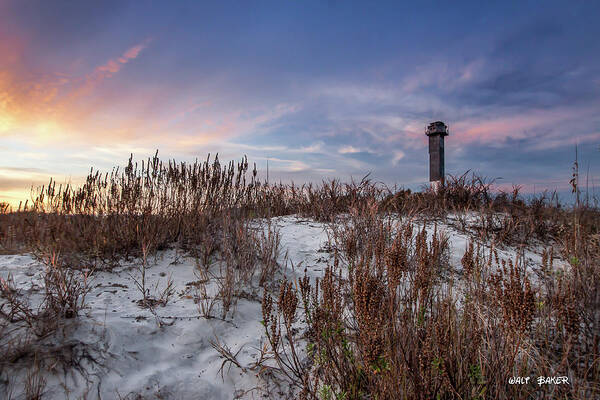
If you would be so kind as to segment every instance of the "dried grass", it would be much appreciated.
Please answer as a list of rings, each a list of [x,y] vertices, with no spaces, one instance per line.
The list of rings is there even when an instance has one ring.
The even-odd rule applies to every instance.
[[[599,239],[595,225],[598,212],[591,210],[553,210],[561,221],[570,221],[573,213],[587,213],[586,223],[562,225],[553,241],[560,248],[561,258],[571,261],[565,270],[557,269],[553,263],[557,255],[549,248],[544,254],[540,276],[534,278],[521,251],[514,259],[502,260],[492,246],[486,252],[480,244],[469,243],[462,260],[462,273],[454,273],[448,264],[447,239],[434,228],[429,237],[423,228],[415,229],[413,221],[406,219],[393,223],[388,216],[377,211],[376,203],[366,207],[352,209],[344,222],[336,225],[331,239],[336,258],[322,279],[312,285],[306,277],[295,285],[283,284],[279,302],[275,303],[266,293],[263,308],[265,331],[270,340],[272,353],[279,362],[279,367],[297,387],[301,398],[387,399],[476,398],[594,398],[600,395],[599,331],[600,305]],[[309,327],[303,336],[287,333],[290,322],[303,315]],[[571,384],[537,386],[537,376],[566,376]],[[294,358],[292,350],[297,349],[303,341],[307,343],[308,365]],[[531,385],[510,385],[510,377],[532,376]],[[533,205],[526,213],[535,214],[537,205]],[[298,300],[305,306],[303,311],[296,309]],[[342,268],[348,271],[347,279],[339,272]]]
[[[222,166],[217,158],[191,164],[160,161],[157,155],[138,166],[131,158],[125,170],[102,174],[91,171],[83,187],[57,186],[54,181],[34,193],[34,200],[15,211],[0,206],[0,252],[29,251],[48,263],[45,300],[41,309],[34,311],[9,279],[1,282],[4,360],[18,359],[32,343],[7,335],[10,324],[19,323],[39,336],[53,332],[53,322],[75,317],[85,298],[88,270],[112,267],[124,259],[149,257],[158,251],[174,246],[198,259],[198,305],[205,318],[232,316],[238,299],[250,283],[263,288],[263,317],[270,353],[263,358],[273,360],[303,398],[369,399],[562,398],[586,399],[600,397],[600,211],[581,202],[570,208],[561,206],[554,194],[544,194],[525,202],[516,186],[511,193],[494,193],[491,182],[474,175],[451,176],[438,191],[391,190],[364,177],[360,182],[325,181],[320,185],[270,185],[257,181],[256,169],[249,171],[247,159]],[[272,226],[256,226],[257,219],[294,213],[330,223],[334,261],[319,281],[278,282],[279,235]],[[474,241],[465,250],[460,273],[448,264],[448,239],[436,229],[430,235],[418,224],[452,220],[457,228],[473,235]],[[513,259],[501,260],[494,248],[507,245],[547,247],[538,276],[532,276],[521,253]],[[549,386],[509,385],[510,376],[569,376],[570,385]],[[168,297],[150,293],[140,274],[141,302]],[[235,364],[235,354],[219,344],[226,363]],[[298,332],[297,321],[306,320],[307,332]],[[567,260],[567,268],[558,268],[554,261]]]

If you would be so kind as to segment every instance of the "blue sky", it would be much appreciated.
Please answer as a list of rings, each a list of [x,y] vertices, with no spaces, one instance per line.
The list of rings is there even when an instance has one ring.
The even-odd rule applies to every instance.
[[[0,199],[14,203],[28,196],[30,186],[45,183],[50,176],[78,183],[92,166],[105,170],[124,163],[130,154],[144,159],[158,150],[162,157],[189,160],[217,152],[225,159],[239,158],[245,154],[263,170],[269,158],[271,178],[299,182],[336,178],[346,180],[366,175],[383,182],[417,188],[428,179],[425,126],[433,120],[445,120],[451,132],[446,141],[446,172],[457,176],[470,169],[509,188],[514,183],[523,185],[526,191],[549,189],[567,190],[577,143],[583,175],[589,170],[589,187],[600,184],[600,42],[600,3],[589,1],[447,2],[237,1],[233,2],[22,1],[0,0]]]

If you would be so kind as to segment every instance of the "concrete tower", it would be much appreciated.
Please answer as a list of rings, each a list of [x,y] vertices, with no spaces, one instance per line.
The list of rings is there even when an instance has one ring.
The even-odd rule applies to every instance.
[[[432,187],[436,190],[444,181],[445,174],[444,159],[444,137],[448,135],[448,126],[441,121],[437,121],[429,124],[425,131],[426,134],[429,138],[429,149],[430,163],[429,167],[430,173],[430,180]]]

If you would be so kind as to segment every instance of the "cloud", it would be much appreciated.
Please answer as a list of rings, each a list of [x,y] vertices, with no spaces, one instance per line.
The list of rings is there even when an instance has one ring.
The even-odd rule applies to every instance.
[[[400,92],[407,94],[411,94],[418,93],[430,88],[434,89],[440,89],[446,92],[449,90],[456,90],[478,81],[484,77],[490,67],[484,58],[478,58],[463,64],[446,58],[446,59],[435,60],[429,63],[418,65],[413,72],[408,74],[402,81],[400,88]]]
[[[392,163],[393,165],[397,165],[400,161],[401,160],[405,157],[405,153],[403,151],[399,150],[393,152],[393,156]]]
[[[277,128],[277,123],[283,116],[295,113],[298,109],[298,105],[281,103],[273,107],[254,107],[244,110],[225,110],[213,109],[207,110],[207,115],[190,116],[184,128],[178,132],[171,133],[168,142],[164,144],[175,151],[188,151],[197,152],[199,147],[239,145],[230,141],[234,138],[255,136],[259,137]],[[163,143],[166,127],[159,122],[154,139]],[[295,149],[298,153],[318,152],[320,144],[315,142],[312,146]],[[293,150],[276,146],[267,146],[266,149],[294,151]],[[246,144],[241,144],[238,146],[255,151],[258,147]],[[194,120],[201,120],[195,125]],[[208,116],[212,120],[206,120]]]
[[[343,154],[352,154],[361,152],[361,150],[355,147],[348,145],[349,146],[344,146],[338,150],[338,153]]]
[[[108,60],[106,63],[95,68],[94,71],[85,78],[85,83],[71,94],[71,100],[90,94],[94,89],[106,79],[110,78],[121,70],[124,65],[137,58],[142,51],[148,46],[151,41],[151,38],[145,40],[141,43],[130,48],[123,53],[120,57]]]
[[[143,49],[145,49],[150,40],[148,38],[145,42],[132,47],[125,52],[122,57],[118,59],[121,64],[125,64],[126,63],[130,60],[137,58],[137,57]]]
[[[7,182],[29,182],[28,186],[30,186],[31,182],[47,182],[51,176],[51,172],[40,168],[30,167],[18,167],[0,166],[0,179],[5,183],[3,189],[8,189]]]
[[[51,176],[50,172],[40,168],[30,167],[22,167],[0,166],[0,202],[5,201],[14,207],[18,206],[19,202],[30,198],[32,188],[40,187],[48,183]]]
[[[254,159],[258,160],[262,159],[266,161],[267,160],[271,163],[270,166],[271,171],[278,172],[292,172],[307,171],[312,170],[311,166],[305,162],[295,159],[284,159],[276,157],[254,157]]]
[[[361,153],[372,154],[381,154],[381,153],[370,148],[357,147],[350,145],[347,145],[340,147],[337,152],[340,154],[357,154]]]
[[[0,175],[0,190],[5,191],[13,191],[17,190],[21,191],[25,188],[33,186],[37,187],[48,183],[48,180],[21,178],[20,179],[14,178],[10,178]]]
[[[59,90],[63,82],[60,78],[51,75],[38,77],[26,73],[20,70],[18,66],[13,66],[13,69],[8,68],[4,70],[0,70],[0,134],[5,134],[23,125],[37,122],[40,116],[43,118],[52,114],[55,108],[54,104]]]
[[[292,148],[293,149],[288,149],[289,152],[302,153],[308,154],[315,153],[322,153],[323,151],[323,147],[324,143],[321,141],[317,142],[312,144],[312,145],[305,147],[301,147],[296,149]]]
[[[374,103],[389,103],[394,101],[397,97],[397,92],[393,89],[388,89],[380,87],[376,85],[370,85],[351,83],[339,82],[341,83],[314,86],[310,89],[308,94],[312,97],[321,98],[329,98],[340,99],[346,102],[363,103],[361,104]]]
[[[509,139],[520,139],[525,140],[529,149],[543,149],[559,147],[579,141],[584,142],[598,139],[599,132],[594,131],[592,121],[600,122],[600,118],[596,114],[597,106],[583,108],[563,107],[548,109],[539,109],[488,118],[482,117],[467,119],[455,122],[451,128],[451,135],[448,142],[463,145],[476,142],[481,143],[487,143],[492,146],[502,146]],[[573,131],[579,132],[576,135]]]
[[[14,62],[7,64],[4,59],[0,61],[5,68],[0,69],[0,135],[4,136],[19,137],[30,145],[39,146],[54,141],[69,138],[69,143],[102,139],[107,140],[114,136],[105,124],[98,124],[94,117],[104,111],[98,101],[90,102],[84,96],[92,94],[102,82],[118,73],[125,64],[138,57],[142,50],[150,43],[149,39],[128,49],[119,57],[112,59],[97,67],[88,75],[81,77],[62,71],[44,70],[42,66],[31,67],[26,63],[26,59],[19,56],[12,57]],[[95,136],[90,133],[104,130],[102,136]],[[127,126],[124,122],[120,127]]]
[[[44,174],[48,172],[44,170],[39,168],[31,167],[18,167],[4,166],[0,166],[0,173],[24,173],[31,174],[31,173]]]

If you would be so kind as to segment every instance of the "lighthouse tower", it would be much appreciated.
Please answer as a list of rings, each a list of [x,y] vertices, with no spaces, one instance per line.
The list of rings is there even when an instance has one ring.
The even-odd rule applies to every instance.
[[[429,162],[430,180],[432,188],[436,191],[444,182],[445,173],[444,160],[444,137],[449,135],[448,127],[443,121],[437,121],[429,124],[426,129],[425,132],[429,139]]]

